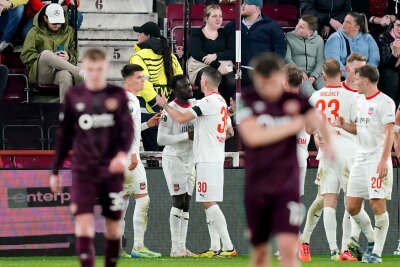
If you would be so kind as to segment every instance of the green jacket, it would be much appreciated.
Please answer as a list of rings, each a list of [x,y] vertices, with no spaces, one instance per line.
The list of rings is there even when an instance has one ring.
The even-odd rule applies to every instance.
[[[324,42],[322,38],[318,34],[316,30],[312,36],[306,39],[298,36],[292,32],[286,33],[287,44],[287,48],[286,61],[291,64],[294,64],[300,67],[308,76],[312,76],[318,79],[322,74],[322,66],[324,62]]]
[[[65,50],[69,55],[69,62],[75,65],[77,65],[78,53],[75,47],[74,36],[74,29],[68,25],[68,20],[66,14],[65,15],[66,19],[64,24],[59,32],[55,33],[49,30],[45,24],[43,17],[47,6],[44,6],[35,16],[33,22],[33,26],[27,35],[21,54],[21,59],[24,64],[28,66],[29,70],[29,78],[30,82],[36,83],[37,81],[38,60],[42,51],[48,50],[56,52],[58,45],[64,45]]]

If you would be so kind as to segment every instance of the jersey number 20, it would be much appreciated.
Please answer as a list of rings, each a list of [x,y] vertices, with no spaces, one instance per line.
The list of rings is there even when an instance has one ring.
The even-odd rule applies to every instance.
[[[225,133],[227,126],[228,116],[228,112],[227,108],[223,106],[221,109],[220,113],[222,116],[222,123],[218,124],[218,129],[217,127],[218,133]]]
[[[320,112],[324,120],[324,121],[328,120],[328,122],[332,124],[334,123],[336,118],[340,116],[339,115],[338,113],[340,105],[338,99],[332,99],[327,103],[325,100],[321,99],[316,102],[316,107]],[[325,112],[326,108],[329,108],[330,112],[328,115]]]

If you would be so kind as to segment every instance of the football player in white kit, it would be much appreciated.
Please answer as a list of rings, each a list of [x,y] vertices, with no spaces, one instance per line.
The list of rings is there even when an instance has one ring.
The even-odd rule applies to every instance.
[[[327,59],[323,65],[323,74],[326,85],[311,96],[310,102],[319,112],[328,125],[333,136],[334,147],[346,153],[338,153],[335,164],[325,158],[323,147],[320,147],[317,158],[319,161],[318,176],[320,180],[320,193],[324,199],[324,225],[327,238],[331,253],[330,259],[334,261],[357,261],[348,250],[346,242],[351,238],[345,236],[341,255],[339,251],[336,238],[337,222],[336,218],[337,196],[341,189],[346,193],[348,180],[349,172],[354,160],[357,147],[355,135],[348,132],[342,129],[334,127],[335,119],[340,116],[347,122],[351,123],[355,122],[357,104],[357,95],[353,92],[342,87],[340,65],[338,61],[334,59]],[[351,221],[348,219],[346,229],[351,229]]]
[[[170,194],[173,200],[173,206],[170,212],[170,228],[172,245],[170,257],[186,257],[195,255],[186,248],[186,239],[189,220],[189,208],[195,182],[195,168],[193,160],[193,122],[190,121],[183,124],[179,124],[170,117],[168,113],[164,111],[161,116],[157,139],[159,146],[165,146],[162,155],[162,166]],[[170,86],[176,98],[168,104],[172,108],[181,112],[185,112],[195,105],[196,101],[193,97],[193,93],[192,88],[188,79],[185,75],[177,75],[172,78]]]
[[[394,126],[395,138],[395,142],[394,140],[395,145],[394,147],[398,158],[400,158],[400,106],[397,108],[395,120],[396,125]],[[394,255],[400,256],[400,237],[399,239],[399,243],[397,248],[394,252]],[[400,231],[400,226],[399,228],[399,233]]]
[[[196,165],[196,201],[202,203],[205,210],[211,241],[211,246],[209,250],[198,255],[202,257],[211,257],[215,256],[224,257],[233,257],[238,255],[234,248],[229,234],[225,217],[217,203],[223,201],[224,168],[225,152],[225,139],[233,135],[233,131],[227,105],[225,101],[218,92],[218,87],[221,81],[222,77],[218,71],[211,67],[205,67],[201,79],[201,89],[205,96],[204,98],[198,101],[194,107],[183,113],[174,109],[168,105],[167,101],[164,96],[157,97],[157,104],[162,107],[173,119],[179,123],[185,123],[194,120],[194,140],[193,145],[194,161]],[[220,242],[222,242],[222,250],[218,251],[220,248]]]
[[[358,97],[357,113],[356,124],[351,124],[344,122],[343,118],[336,118],[336,126],[341,127],[347,131],[357,135],[357,141],[359,145],[356,160],[351,169],[347,195],[347,209],[350,214],[366,236],[368,241],[368,246],[367,250],[361,260],[366,263],[378,263],[382,262],[381,255],[385,242],[389,225],[389,217],[386,206],[386,200],[391,200],[391,195],[393,183],[393,170],[391,158],[391,150],[393,145],[394,135],[393,128],[395,120],[395,105],[392,99],[378,90],[377,85],[379,78],[379,72],[377,68],[369,65],[356,69],[355,84],[359,94],[363,94],[366,97]],[[369,199],[373,211],[375,216],[375,226],[373,230],[371,221],[368,215],[362,208],[363,199]]]
[[[155,115],[147,122],[141,124],[141,118],[140,105],[137,96],[139,92],[143,90],[145,78],[143,72],[143,68],[135,64],[127,64],[121,71],[127,93],[129,109],[133,118],[135,137],[128,155],[127,164],[128,168],[125,172],[124,191],[124,198],[126,201],[123,216],[124,218],[129,204],[129,197],[132,195],[135,199],[135,207],[133,217],[134,239],[134,244],[130,255],[122,250],[121,256],[125,257],[140,258],[152,258],[161,257],[161,254],[150,250],[144,245],[144,237],[147,226],[147,217],[150,201],[148,194],[148,186],[146,172],[139,155],[140,145],[140,141],[141,131],[159,124],[159,114]],[[125,221],[124,219],[121,226],[124,233],[125,227]]]

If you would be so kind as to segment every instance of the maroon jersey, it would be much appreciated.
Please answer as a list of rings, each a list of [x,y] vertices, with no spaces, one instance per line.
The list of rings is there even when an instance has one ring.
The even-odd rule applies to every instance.
[[[289,190],[295,188],[299,189],[299,174],[297,157],[296,134],[277,143],[257,148],[246,148],[246,191],[254,193],[264,193],[271,194]],[[263,101],[255,92],[243,95],[240,110],[239,108],[238,119],[242,121],[251,117],[256,117],[258,123],[266,127],[270,127],[284,125],[290,123],[292,119],[290,114],[303,114],[312,109],[307,100],[300,95],[284,92],[280,99],[274,103],[268,103]]]
[[[65,97],[65,102],[63,110],[60,114],[60,126],[57,131],[56,144],[56,154],[53,167],[53,173],[57,173],[67,155],[68,151],[72,148],[74,152],[72,158],[73,163],[72,168],[75,173],[93,173],[103,177],[109,177],[110,175],[108,170],[111,159],[119,152],[128,152],[133,139],[133,124],[131,116],[128,109],[128,102],[126,93],[122,88],[111,85],[109,85],[103,90],[95,92],[89,90],[83,85],[69,89]],[[93,179],[93,175],[88,175],[88,179]]]

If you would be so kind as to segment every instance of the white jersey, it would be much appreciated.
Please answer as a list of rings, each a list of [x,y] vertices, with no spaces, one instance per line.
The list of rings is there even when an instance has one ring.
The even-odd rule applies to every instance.
[[[379,91],[378,93],[370,97],[366,98],[363,96],[358,98],[358,106],[356,122],[357,124],[357,140],[360,147],[357,156],[357,160],[365,160],[374,157],[377,153],[381,154],[383,151],[384,137],[385,139],[384,128],[385,124],[395,123],[395,105],[393,100],[383,93]]]
[[[158,138],[159,140],[163,138],[168,139],[168,136],[173,136],[176,140],[170,144],[165,145],[163,152],[165,155],[172,156],[183,156],[188,159],[192,158],[193,154],[193,141],[188,139],[188,132],[193,130],[194,126],[192,121],[182,124],[179,123],[173,120],[167,112],[163,111],[161,116],[160,123],[158,131]],[[198,102],[194,99],[190,99],[188,105],[184,106],[180,104],[175,101],[170,102],[169,105],[172,108],[183,113],[190,109]],[[180,142],[176,142],[177,139]]]
[[[132,93],[128,91],[126,91],[128,99],[128,103],[129,111],[131,114],[133,120],[134,132],[134,139],[131,146],[129,153],[129,155],[136,153],[139,159],[140,144],[141,130],[141,115],[140,104],[138,98]]]
[[[310,141],[310,135],[304,130],[306,129],[302,129],[297,135],[297,154],[298,162],[300,167],[307,167],[307,159],[309,156],[308,149],[308,145]]]
[[[231,120],[229,116],[228,108],[226,102],[219,93],[215,92],[198,101],[196,105],[191,110],[192,114],[197,118],[194,122],[194,142],[193,146],[194,160],[195,163],[204,162],[224,162],[225,158],[225,143],[227,127],[231,127]]]
[[[348,132],[343,129],[335,127],[333,125],[337,117],[343,117],[346,123],[354,123],[356,118],[357,106],[357,98],[358,94],[341,86],[327,86],[315,92],[309,100],[311,105],[315,107],[322,117],[328,124],[333,137],[332,139],[333,145],[337,151],[346,151],[346,157],[355,155],[357,148],[356,138],[355,135]],[[324,157],[324,152],[319,149],[318,159]]]

